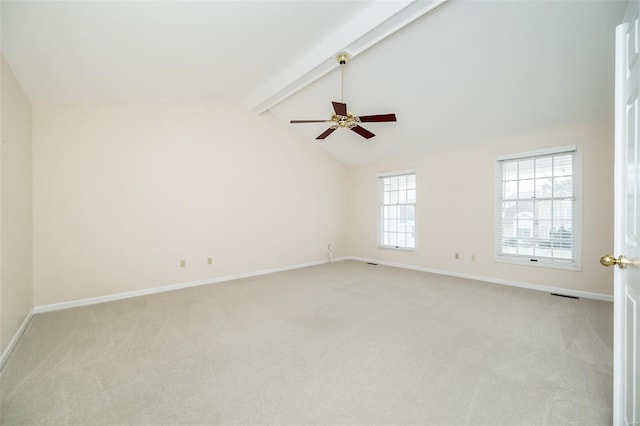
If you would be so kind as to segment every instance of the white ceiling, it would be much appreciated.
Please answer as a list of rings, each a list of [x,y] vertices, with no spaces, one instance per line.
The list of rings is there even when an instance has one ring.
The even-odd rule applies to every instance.
[[[337,4],[319,1],[81,1],[6,1],[2,0],[2,51],[32,102],[38,104],[90,104],[106,102],[140,102],[160,100],[225,99],[242,99],[266,78],[284,68],[313,45],[320,42],[331,32],[334,25],[340,25],[368,7],[368,2],[346,1],[339,3],[340,13],[336,13]]]
[[[356,165],[388,158],[467,144],[613,114],[613,30],[621,19],[626,3],[614,1],[477,1],[451,0],[358,56],[348,64],[345,96],[350,110],[359,115],[396,112],[398,123],[366,123],[377,136],[367,142],[351,131],[340,129],[320,143],[313,139],[327,127],[321,123],[291,126],[347,164]],[[280,73],[328,37],[339,27],[369,12],[373,1],[294,1],[160,2],[2,1],[2,51],[33,103],[56,104],[201,100],[212,99],[242,102],[268,79]],[[332,100],[340,100],[339,70],[331,72],[273,107],[271,112],[285,123],[290,119],[329,118]]]
[[[377,135],[368,142],[348,130],[340,129],[319,144],[349,165],[358,165],[394,157],[430,152],[444,147],[456,149],[460,146],[580,121],[613,116],[614,27],[621,19],[626,4],[617,2],[473,2],[452,0],[356,58],[347,67],[345,101],[356,115],[396,112],[398,123],[368,123],[363,126]],[[331,110],[330,100],[339,100],[340,77],[337,70],[274,107],[271,111],[284,120],[288,118],[304,119],[328,117]],[[328,126],[322,124],[296,124],[296,129],[311,140]]]

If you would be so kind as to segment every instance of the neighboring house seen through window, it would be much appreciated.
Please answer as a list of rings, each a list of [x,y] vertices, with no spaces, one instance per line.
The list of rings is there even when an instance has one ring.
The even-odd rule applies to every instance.
[[[379,217],[379,243],[381,247],[412,249],[416,248],[416,175],[414,171],[406,171],[387,174],[379,174],[378,179]]]
[[[497,260],[511,262],[571,269],[581,269],[580,250],[580,159],[576,145],[554,149],[500,157],[497,162],[497,190],[496,252]]]

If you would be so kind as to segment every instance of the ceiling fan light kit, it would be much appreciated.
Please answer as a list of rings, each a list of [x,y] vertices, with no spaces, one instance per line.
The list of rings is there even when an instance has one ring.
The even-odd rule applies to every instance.
[[[396,115],[393,113],[362,116],[357,116],[347,109],[347,105],[344,102],[344,68],[348,60],[348,55],[345,53],[339,53],[336,58],[341,68],[341,102],[332,102],[334,112],[329,120],[291,120],[290,124],[307,123],[314,123],[323,122],[332,123],[332,125],[315,139],[324,139],[340,127],[349,129],[363,137],[369,139],[375,136],[375,134],[360,126],[359,123],[370,122],[396,122]]]

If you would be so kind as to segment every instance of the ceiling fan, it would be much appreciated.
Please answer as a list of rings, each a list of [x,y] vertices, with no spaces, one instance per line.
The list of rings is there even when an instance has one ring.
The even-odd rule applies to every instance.
[[[363,137],[369,139],[376,135],[358,124],[360,123],[373,122],[397,122],[395,113],[360,116],[355,116],[352,112],[347,110],[347,106],[344,102],[344,69],[349,56],[345,53],[341,53],[336,58],[341,66],[341,79],[342,83],[341,92],[341,102],[332,102],[334,112],[329,120],[291,120],[290,124],[303,123],[317,123],[321,122],[334,123],[315,139],[324,139],[340,127],[349,129]]]

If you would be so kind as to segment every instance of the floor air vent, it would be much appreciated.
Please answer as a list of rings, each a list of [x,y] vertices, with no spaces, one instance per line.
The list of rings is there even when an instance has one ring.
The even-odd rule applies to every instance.
[[[575,296],[566,295],[554,293],[551,293],[552,296],[556,296],[561,297],[573,299],[579,299],[579,297]]]
[[[367,264],[376,266],[379,264],[371,262],[367,262]]]

